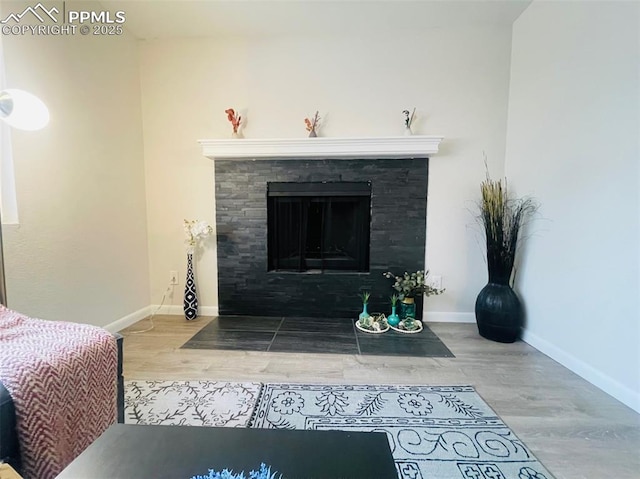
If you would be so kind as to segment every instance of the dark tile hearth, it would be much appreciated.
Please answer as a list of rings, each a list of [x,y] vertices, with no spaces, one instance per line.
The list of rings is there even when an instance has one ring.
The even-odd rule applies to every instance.
[[[354,328],[352,322],[347,319],[334,319],[302,318],[288,317],[290,318],[284,318],[281,326],[279,332],[315,333],[328,334],[340,334],[353,335]]]
[[[202,331],[189,341],[189,348],[200,349],[226,349],[267,351],[275,333],[274,332],[254,331],[219,331]]]
[[[316,353],[351,354],[357,354],[359,353],[357,344],[353,335],[329,333],[278,332],[269,350],[272,352],[293,352]]]
[[[443,342],[425,325],[422,332],[415,334],[406,334],[390,331],[383,334],[368,334],[355,329],[354,320],[347,318],[320,319],[316,318],[233,316],[219,316],[192,337],[182,348],[189,349],[240,350],[271,352],[316,353],[430,357],[455,357]]]

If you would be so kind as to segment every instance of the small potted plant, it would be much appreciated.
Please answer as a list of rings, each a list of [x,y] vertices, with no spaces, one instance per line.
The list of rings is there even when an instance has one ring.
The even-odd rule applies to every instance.
[[[396,312],[397,302],[399,298],[397,294],[393,294],[390,298],[391,303],[392,307],[392,311],[391,315],[387,318],[387,322],[390,326],[394,327],[398,325],[400,321],[400,319]]]
[[[416,318],[415,301],[415,297],[422,295],[429,296],[442,294],[445,290],[436,288],[427,283],[427,278],[430,272],[419,270],[411,273],[406,272],[401,276],[397,276],[390,272],[382,273],[386,278],[394,280],[393,289],[398,293],[398,297],[400,301],[399,316],[401,321],[409,317]]]
[[[381,313],[377,313],[369,314],[367,309],[371,293],[368,291],[364,291],[358,295],[362,298],[363,308],[356,322],[356,327],[362,331],[372,333],[382,333],[388,331],[389,327],[385,315]]]
[[[359,320],[364,320],[369,317],[369,314],[367,309],[370,296],[370,292],[366,291],[363,291],[359,296],[361,297],[363,305],[363,309],[361,313],[359,315]]]

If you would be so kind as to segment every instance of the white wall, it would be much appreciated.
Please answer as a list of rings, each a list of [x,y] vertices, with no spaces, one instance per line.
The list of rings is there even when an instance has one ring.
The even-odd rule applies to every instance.
[[[324,122],[319,134],[336,137],[402,135],[404,109],[417,107],[416,134],[444,135],[441,152],[430,161],[427,248],[427,262],[432,272],[443,276],[447,294],[427,300],[427,310],[445,314],[432,314],[431,319],[471,318],[476,295],[486,281],[485,267],[469,211],[484,176],[483,151],[487,154],[493,175],[503,174],[511,33],[510,27],[428,30],[416,35],[391,34],[372,37],[296,37],[248,39],[178,39],[141,42],[141,66],[152,302],[158,304],[167,284],[169,270],[179,270],[182,285],[185,271],[182,219],[204,219],[215,225],[213,162],[203,157],[196,140],[206,138],[229,138],[231,130],[223,110],[233,106],[247,119],[244,134],[246,138],[306,137],[303,119],[319,110]],[[215,241],[213,237],[196,264],[200,304],[213,310],[217,307],[217,279]],[[169,301],[178,312],[181,304],[181,284]],[[387,296],[387,290],[373,293]]]
[[[525,299],[528,319],[525,340],[635,409],[640,410],[640,299],[639,266],[640,256],[639,149],[639,31],[640,5],[636,3],[592,2],[534,2],[514,24],[508,125],[506,173],[519,194],[531,194],[541,203],[540,218],[532,227],[520,274],[519,291]]]
[[[20,226],[4,226],[8,300],[9,307],[33,316],[93,324],[104,326],[149,306],[148,261],[137,41],[126,34],[121,36],[100,37],[86,36],[4,36],[4,43],[8,86],[19,87],[32,92],[44,100],[50,109],[51,121],[47,128],[37,132],[12,131]],[[3,14],[23,11],[27,3],[2,2]],[[74,3],[74,8],[82,9],[83,4]],[[95,9],[97,3],[83,5]]]

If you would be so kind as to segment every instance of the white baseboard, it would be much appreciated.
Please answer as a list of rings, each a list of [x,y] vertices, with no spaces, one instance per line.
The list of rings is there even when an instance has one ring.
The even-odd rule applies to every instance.
[[[541,338],[535,334],[525,330],[522,339],[535,348],[569,369],[613,397],[634,410],[640,413],[640,393],[632,390],[598,370],[572,355],[567,353],[555,345]]]
[[[103,327],[107,330],[112,333],[117,332],[143,319],[151,314],[152,308],[150,305],[123,317]]]
[[[464,323],[476,323],[474,312],[441,312],[423,311],[423,317],[426,322],[441,322]]]

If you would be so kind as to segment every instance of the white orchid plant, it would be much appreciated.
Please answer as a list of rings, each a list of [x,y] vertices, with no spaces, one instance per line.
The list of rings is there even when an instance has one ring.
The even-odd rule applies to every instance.
[[[188,220],[184,219],[184,228],[186,236],[185,243],[188,253],[193,254],[196,248],[202,240],[213,232],[213,228],[206,221],[200,220]]]

